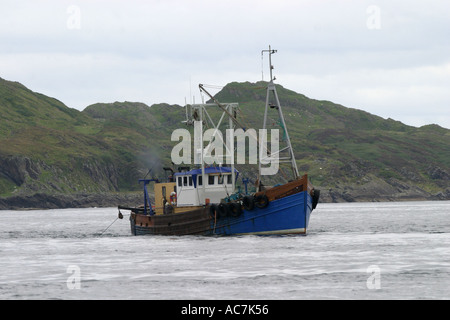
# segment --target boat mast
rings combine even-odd
[[[294,153],[292,147],[286,125],[280,102],[278,96],[275,85],[273,81],[277,79],[273,76],[272,71],[274,68],[271,61],[272,54],[276,53],[278,50],[272,50],[269,44],[269,50],[262,50],[261,54],[269,53],[270,80],[267,87],[267,92],[265,108],[263,124],[263,129],[266,129],[267,121],[268,107],[277,109],[278,113],[285,135],[286,143],[286,147],[278,151],[278,153],[287,150],[289,155],[283,158],[279,158],[279,162],[290,162],[293,176],[296,180],[299,176],[297,166]],[[261,181],[261,158],[259,162],[259,168],[258,181],[259,185]],[[275,105],[270,105],[270,98],[271,92],[275,99]],[[260,156],[268,154],[267,152],[263,153],[260,149]]]
[[[204,158],[203,129],[204,119],[207,119],[215,130],[218,130],[225,117],[228,116],[229,120],[229,129],[234,129],[235,124],[245,130],[241,123],[236,119],[235,113],[238,103],[230,103],[222,104],[216,99],[205,89],[203,84],[199,84],[200,91],[206,93],[214,102],[214,104],[210,104],[206,103],[200,104],[186,105],[187,121],[182,121],[189,125],[194,125],[195,120],[200,122],[200,127],[196,128],[200,131],[195,135],[202,137],[199,145],[194,146],[195,157],[200,153],[200,159],[203,184],[203,191],[205,195],[206,193],[205,165]],[[226,160],[229,156],[231,170],[232,182],[231,192],[227,189],[227,193],[235,193],[236,183],[236,177],[233,150],[229,150],[228,146],[221,135],[222,144],[226,147]],[[216,104],[224,112],[216,125],[206,110],[206,107]],[[192,115],[189,115],[188,107],[189,108]],[[220,162],[216,165],[222,165]],[[209,144],[206,148],[210,148]],[[224,184],[224,185],[226,189],[226,184]],[[206,118],[204,116],[205,113]]]

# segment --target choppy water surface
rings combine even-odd
[[[430,202],[320,204],[312,214],[308,236],[271,236],[199,237],[131,236],[128,218],[114,222],[106,232],[102,233],[117,217],[117,209],[111,208],[23,211],[0,211],[0,299],[450,299],[450,201]]]

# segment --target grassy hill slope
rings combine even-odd
[[[152,174],[160,174],[162,167],[170,165],[170,153],[176,142],[170,142],[172,130],[185,127],[185,109],[176,105],[161,104],[149,106],[136,102],[99,103],[89,106],[82,112],[67,107],[60,101],[32,91],[18,83],[0,79],[0,207],[8,207],[7,199],[40,195],[81,195],[109,193],[121,194],[140,189],[136,180],[141,178],[152,168]],[[295,153],[300,173],[307,172],[315,185],[321,187],[324,201],[363,201],[409,199],[450,199],[450,130],[433,125],[416,128],[391,119],[385,119],[360,110],[348,108],[328,101],[314,100],[277,85],[278,93]],[[215,97],[222,102],[240,102],[239,118],[250,128],[261,129],[266,93],[266,82],[251,83],[229,83]],[[282,129],[276,119],[275,109],[270,109],[268,128]],[[216,119],[221,115],[219,108],[211,108],[210,115]],[[244,173],[255,173],[254,169],[244,166],[239,169]]]
[[[0,196],[4,197],[17,196],[28,196],[36,193],[53,194],[116,192],[134,185],[127,177],[133,166],[126,157],[129,153],[108,142],[101,133],[104,129],[102,124],[77,110],[69,108],[57,100],[32,91],[18,83],[0,79],[0,112],[2,116],[0,123]],[[121,170],[127,172],[121,175]]]

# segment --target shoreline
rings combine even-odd
[[[35,210],[81,208],[91,208],[96,207],[100,208],[113,207],[120,205],[131,206],[137,206],[142,204],[142,192],[137,192],[116,193],[78,194],[51,194],[37,193],[33,195],[21,195],[4,198],[0,198],[0,210],[15,210],[20,211]],[[335,190],[321,190],[321,197],[318,203],[345,203],[396,202],[419,201],[446,201],[450,200],[450,192],[438,195],[398,194],[393,194],[374,197],[368,197],[367,194],[362,195],[354,194],[353,196],[348,193],[340,193]],[[154,196],[150,195],[152,202]]]

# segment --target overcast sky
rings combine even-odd
[[[241,0],[126,0],[0,0],[0,77],[21,83],[33,90],[58,99],[70,107],[82,110],[88,105],[99,102],[136,101],[151,104],[162,102],[184,104],[186,98],[189,103],[192,92],[199,103],[198,83],[222,85],[235,81],[259,81],[262,77],[262,62],[264,62],[264,78],[268,81],[267,55],[261,60],[261,51],[271,46],[279,51],[272,57],[278,84],[314,99],[330,101],[416,126],[434,123],[450,129],[450,0],[379,1],[353,0],[261,0],[257,1]]]

